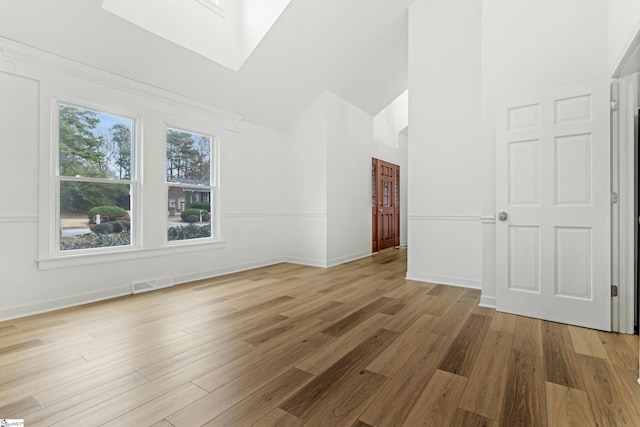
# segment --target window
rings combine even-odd
[[[135,173],[132,160],[134,120],[70,105],[58,104],[59,125],[57,182],[59,251],[84,250],[117,246],[132,246],[132,197]]]
[[[168,232],[167,237],[169,241],[209,238],[213,237],[215,215],[214,204],[216,187],[212,179],[214,175],[212,168],[214,164],[212,157],[213,137],[185,131],[168,128],[166,135],[166,178],[168,197]]]

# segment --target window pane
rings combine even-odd
[[[383,203],[385,207],[389,206],[389,183],[388,181],[384,181],[383,184]]]
[[[59,106],[59,176],[76,176],[100,178],[131,179],[131,172],[132,120],[64,105]]]
[[[372,174],[371,176],[372,180],[371,186],[372,190],[372,207],[376,207],[376,196],[377,198],[376,189],[376,169],[375,164],[372,164],[372,170],[371,168]]]
[[[202,238],[208,238],[212,236],[212,219],[211,190],[207,188],[172,186],[168,186],[168,240],[184,240]]]
[[[177,182],[189,184],[197,184],[209,186],[211,183],[211,137],[172,129],[167,129],[166,163],[167,173],[167,182]]]
[[[395,208],[400,206],[399,199],[399,185],[400,185],[399,181],[400,179],[399,175],[399,171],[396,167],[395,169],[394,176],[394,204]]]
[[[131,225],[130,221],[131,207],[130,185],[126,184],[96,183],[90,182],[60,181],[60,251],[116,246],[131,245],[130,231]]]

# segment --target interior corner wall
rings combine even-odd
[[[287,254],[286,259],[291,262],[322,267],[327,267],[327,136],[327,114],[328,94],[324,93],[285,131],[286,150],[284,157],[285,180],[283,188],[286,217],[284,235]]]
[[[497,210],[495,192],[495,136],[496,104],[508,95],[533,92],[606,78],[608,74],[608,45],[607,0],[518,0],[482,0],[482,70],[482,111],[483,189],[482,215],[483,221],[483,300],[495,301],[496,290],[495,286],[495,214]]]
[[[328,106],[328,167],[327,171],[328,199],[328,265],[335,265],[366,256],[371,254],[371,237],[372,233],[371,220],[371,162],[370,153],[373,140],[373,117],[332,93],[327,93]]]
[[[480,3],[475,0],[415,0],[409,11],[409,94],[408,191],[408,278],[454,285],[480,288],[482,272],[482,232],[480,219],[482,186],[481,136],[481,43],[481,16]]]

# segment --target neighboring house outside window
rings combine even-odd
[[[195,187],[170,186],[168,196],[170,217],[172,215],[179,214],[186,209],[196,203],[202,202],[207,203],[211,203],[210,190],[202,191],[202,188],[196,186],[204,184],[195,180],[182,179],[179,183],[188,185],[191,184]]]
[[[214,238],[215,208],[214,204],[216,187],[213,179],[215,175],[213,169],[214,162],[212,158],[213,148],[213,137],[187,131],[168,128],[166,144],[166,174],[168,210],[168,226],[167,239],[171,241],[210,238]]]

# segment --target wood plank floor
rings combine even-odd
[[[501,313],[478,307],[480,291],[404,280],[407,250],[397,249],[329,269],[283,264],[151,292],[0,323],[0,418],[24,418],[28,427],[43,426],[319,426],[640,426],[640,387],[638,383],[638,337],[606,333]]]

